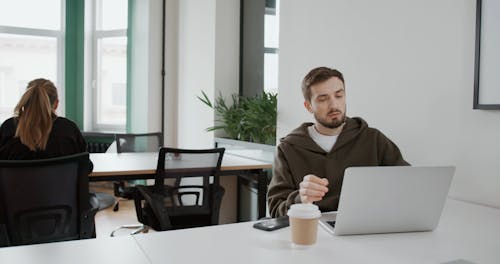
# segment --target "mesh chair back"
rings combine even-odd
[[[155,186],[136,186],[141,197],[136,199],[136,207],[139,221],[158,230],[165,230],[218,224],[219,210],[224,190],[219,183],[219,175],[224,152],[224,148],[199,150],[193,150],[169,148],[160,148]],[[171,186],[167,183],[172,179],[183,180],[180,185]],[[145,199],[145,204],[140,203],[138,199]]]
[[[158,151],[159,147],[163,145],[163,140],[162,133],[158,132],[158,133],[131,134],[116,134],[115,137],[117,148],[117,153],[130,152],[154,152]]]
[[[208,189],[211,183],[219,185],[219,175],[222,160],[225,149],[190,150],[170,148],[161,148],[159,155],[159,160],[157,170],[157,176],[155,180],[155,186],[159,188],[170,183],[169,179],[175,178],[177,185],[182,187],[182,191],[178,190],[175,196],[177,198],[172,201],[172,207],[191,205],[199,206],[208,210],[210,207],[210,193]]]
[[[93,218],[85,213],[91,213],[89,201],[88,182],[89,156],[87,152],[68,156],[42,160],[0,160],[0,246],[19,245],[68,240],[93,237]]]
[[[157,168],[157,175],[155,179],[155,186],[159,186],[164,185],[165,180],[170,178],[203,177],[203,184],[210,184],[209,180],[215,181],[218,186],[219,182],[218,174],[219,174],[223,156],[225,149],[221,148],[200,150],[194,150],[170,148],[160,148],[159,157]]]

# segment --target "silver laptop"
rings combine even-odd
[[[323,213],[319,223],[329,232],[336,235],[366,234],[402,232],[429,231],[433,230],[438,224],[456,167],[426,167],[392,166],[390,167],[352,167],[346,169],[343,182],[339,204],[338,211]]]

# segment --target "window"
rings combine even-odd
[[[126,124],[127,64],[127,34],[128,12],[127,1],[119,0],[94,0],[93,12],[92,17],[93,17],[92,42],[93,50],[91,58],[92,70],[91,78],[92,90],[92,98],[90,107],[92,108],[92,126],[91,130],[98,131],[124,131]]]
[[[63,62],[64,50],[63,43],[65,14],[64,9],[65,0],[18,0],[14,1],[6,0],[0,0],[0,123],[13,115],[13,110],[26,88],[28,82],[36,78],[47,78],[54,82],[58,89],[59,97],[64,101],[64,78],[62,73],[64,68]],[[64,104],[59,104],[58,114],[64,114]]]
[[[267,0],[266,4],[264,20],[264,91],[268,92],[277,93],[278,89],[278,58],[279,36],[279,0]]]

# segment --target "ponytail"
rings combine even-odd
[[[16,106],[14,111],[17,118],[17,127],[15,137],[19,137],[20,141],[32,151],[45,150],[50,133],[52,129],[53,119],[53,106],[57,99],[57,90],[51,81],[44,79],[37,79],[30,82],[27,89]]]

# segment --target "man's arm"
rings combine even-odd
[[[286,213],[291,204],[300,202],[298,187],[298,185],[293,178],[287,161],[281,148],[278,146],[273,169],[273,176],[269,185],[267,196],[269,210],[272,217],[277,217],[286,215]]]
[[[325,178],[320,178],[311,174],[305,175],[299,185],[292,174],[282,150],[278,146],[278,152],[275,160],[273,177],[269,186],[268,195],[268,202],[270,213],[272,217],[277,217],[286,215],[289,207],[295,203],[310,203],[322,200],[328,189],[328,180]]]
[[[402,155],[397,145],[388,138],[381,132],[379,132],[377,140],[378,140],[378,145],[379,155],[381,162],[380,166],[411,166],[408,162],[404,160]]]

